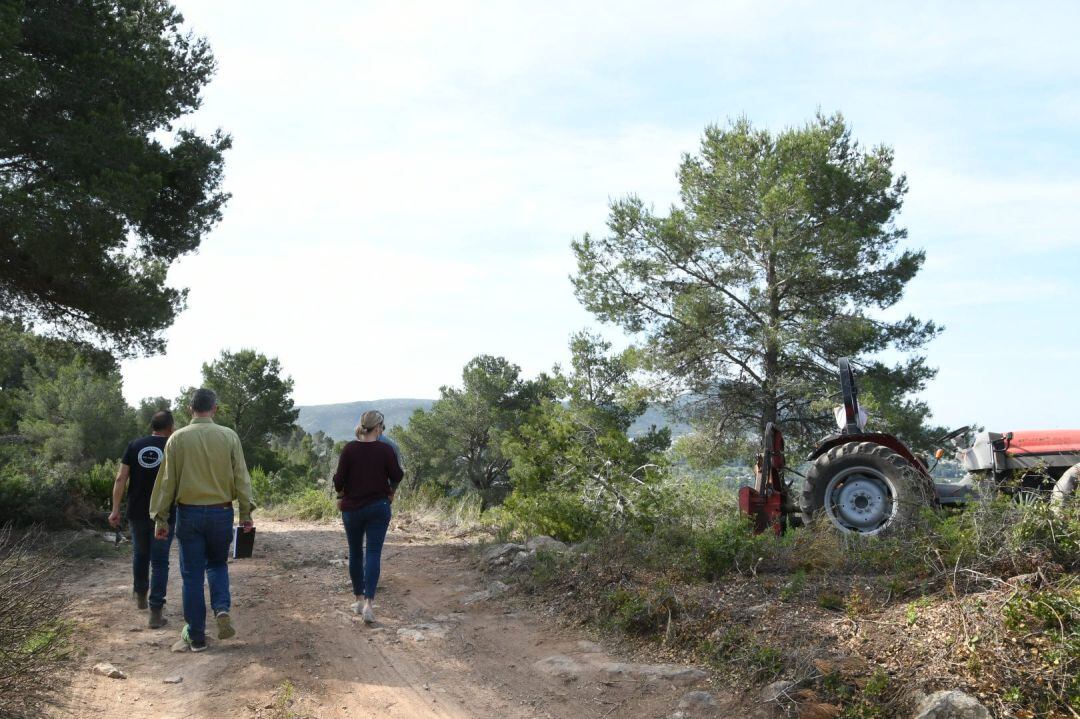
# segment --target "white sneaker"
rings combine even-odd
[[[372,610],[369,605],[365,607],[363,607],[362,612],[363,621],[367,624],[375,624],[375,618]]]
[[[363,608],[363,603],[359,601],[350,604],[350,610],[355,614],[361,614],[362,606]]]

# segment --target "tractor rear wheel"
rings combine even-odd
[[[800,498],[800,506],[804,519],[825,516],[832,525],[845,532],[867,535],[883,534],[913,523],[922,507],[934,505],[935,497],[932,482],[913,467],[898,453],[882,445],[866,442],[849,442],[835,447],[817,458],[807,473]]]

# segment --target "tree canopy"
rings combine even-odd
[[[219,408],[215,420],[234,429],[242,442],[248,464],[254,466],[260,463],[262,453],[267,452],[271,438],[290,433],[299,414],[292,399],[293,379],[284,375],[279,360],[250,349],[243,349],[237,352],[222,351],[218,359],[202,365],[203,386],[217,392]],[[182,426],[187,420],[187,411],[190,401],[190,390],[185,390],[177,401],[178,425]]]
[[[216,67],[207,42],[181,30],[183,18],[170,3],[159,0],[88,0],[80,3],[51,0],[11,0],[0,6],[0,156],[0,311],[58,334],[91,339],[123,355],[162,350],[161,333],[184,307],[185,291],[166,287],[166,273],[172,261],[197,249],[203,236],[219,219],[227,196],[221,189],[224,153],[231,138],[219,131],[204,137],[189,129],[174,130],[173,122],[200,107],[200,93]]]
[[[549,381],[544,375],[534,380],[521,379],[519,367],[500,357],[481,355],[466,363],[462,375],[462,387],[440,387],[440,397],[428,411],[416,410],[406,428],[394,428],[393,436],[400,441],[406,465],[413,482],[419,484],[430,482],[448,489],[467,489],[480,492],[487,500],[498,498],[509,491],[509,471],[512,463],[502,450],[503,439],[524,421],[527,414],[552,392]]]
[[[685,156],[679,170],[680,202],[665,215],[656,214],[634,195],[611,203],[607,236],[586,236],[572,244],[579,268],[573,279],[577,298],[600,319],[617,325],[640,339],[646,364],[670,392],[694,398],[687,405],[700,426],[719,442],[744,442],[769,422],[778,423],[797,446],[817,438],[832,425],[828,396],[835,393],[837,358],[851,357],[867,377],[868,406],[886,406],[910,441],[917,443],[928,411],[926,405],[910,398],[934,373],[916,353],[892,367],[879,358],[885,350],[913,353],[938,332],[936,325],[909,316],[890,320],[884,311],[894,306],[923,263],[925,253],[900,246],[907,233],[895,223],[907,188],[906,177],[893,173],[893,151],[882,145],[864,150],[840,115],[820,116],[803,126],[774,134],[754,127],[745,119],[706,128],[698,154]]]

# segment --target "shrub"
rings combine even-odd
[[[46,467],[43,463],[32,461],[28,457],[6,461],[0,460],[0,523],[10,523],[16,526],[40,525],[51,528],[58,528],[70,526],[77,521],[81,509],[73,496],[66,477],[55,467]]]
[[[599,512],[585,504],[580,496],[566,491],[547,491],[528,495],[510,494],[502,508],[515,527],[528,535],[548,535],[563,541],[576,542],[592,536],[597,536],[610,528],[608,520]]]
[[[0,708],[0,717],[40,717],[42,707],[58,690],[58,676],[68,652],[68,628],[60,618],[65,604],[64,594],[57,591],[59,556],[42,556],[48,552],[33,550],[43,539],[36,531],[18,537],[8,524],[0,530],[0,607],[3,611],[3,620],[0,624],[0,697],[4,698]]]
[[[310,487],[274,506],[268,515],[272,517],[283,518],[290,518],[308,521],[324,522],[332,520],[339,516],[340,512],[337,507],[335,497],[328,490]]]

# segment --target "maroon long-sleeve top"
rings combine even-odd
[[[403,472],[391,447],[383,442],[363,442],[354,440],[347,443],[340,456],[337,470],[334,476],[334,487],[342,498],[341,507],[342,511],[356,510],[378,500],[388,498],[402,480]]]

